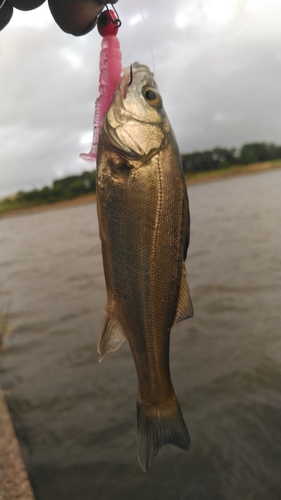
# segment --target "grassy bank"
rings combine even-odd
[[[260,172],[267,171],[274,169],[281,169],[281,160],[273,160],[275,161],[270,161],[255,163],[247,165],[238,165],[227,167],[223,169],[219,169],[206,172],[200,172],[196,173],[186,176],[187,185],[197,184],[196,183],[213,181],[225,178],[230,177]]]
[[[272,160],[274,161],[269,161],[244,165],[239,165],[203,172],[199,172],[186,175],[187,185],[191,185],[219,180],[224,178],[268,171],[274,169],[281,169],[281,160]],[[29,204],[11,199],[0,202],[0,217],[33,213],[48,210],[52,210],[72,206],[91,203],[95,202],[95,195],[94,192],[66,200],[54,202],[53,203]]]
[[[73,206],[78,205],[93,203],[96,201],[96,197],[95,193],[91,193],[83,196],[79,196],[75,198],[70,199],[47,204],[33,205],[26,206],[25,204],[21,204],[16,203],[12,205],[5,206],[4,202],[2,207],[2,205],[0,202],[0,219],[7,216],[18,215],[30,214],[48,210],[55,210],[61,208],[65,208]]]

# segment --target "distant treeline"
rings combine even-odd
[[[188,175],[230,167],[236,165],[246,165],[261,162],[281,159],[281,147],[271,143],[259,142],[261,143],[254,143],[246,144],[239,149],[227,149],[218,147],[211,150],[200,152],[195,152],[182,155],[183,170]],[[8,198],[0,203],[0,212],[19,207],[26,206],[25,207],[51,203],[70,199],[96,192],[96,171],[90,172],[84,172],[80,175],[75,175],[54,181],[51,187],[45,187],[41,189],[37,189],[27,192],[20,191],[13,198]]]
[[[96,189],[96,171],[87,172],[87,171],[80,175],[69,176],[59,180],[54,181],[51,187],[45,187],[41,189],[37,189],[27,192],[20,191],[10,201],[13,205],[17,204],[20,206],[31,206],[52,203],[65,200],[68,200],[91,193],[95,193]],[[10,202],[6,198],[5,203]]]
[[[185,173],[194,173],[215,170],[229,167],[235,165],[246,165],[254,163],[263,162],[272,160],[281,159],[281,146],[278,146],[272,143],[259,142],[246,144],[239,149],[227,149],[218,147],[214,149],[201,152],[195,152],[182,155],[182,159],[183,169]]]

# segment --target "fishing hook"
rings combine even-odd
[[[133,67],[131,63],[130,68],[130,82],[129,80],[128,86],[130,86],[133,80]]]
[[[106,8],[109,14],[110,18],[113,23],[114,24],[119,28],[121,25],[122,24],[118,14],[113,4],[110,4],[117,17],[115,20],[111,15],[109,7],[108,9],[108,4],[106,4]]]

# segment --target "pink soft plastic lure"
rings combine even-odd
[[[93,139],[91,149],[88,154],[84,153],[80,154],[81,158],[89,162],[93,162],[96,160],[100,129],[104,116],[108,110],[114,94],[115,89],[120,81],[122,70],[122,63],[121,58],[120,43],[116,35],[120,24],[113,11],[106,10],[100,15],[100,19],[102,15],[106,25],[98,26],[99,32],[103,37],[101,47],[100,57],[99,96],[96,100],[95,105]],[[117,19],[118,25],[119,26],[114,25]]]

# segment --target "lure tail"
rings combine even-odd
[[[99,96],[96,101],[95,106],[93,140],[90,152],[88,154],[84,153],[80,154],[81,158],[89,162],[93,162],[96,159],[99,134],[103,118],[110,106],[116,87],[120,81],[122,70],[120,43],[116,36],[105,36],[102,40],[100,59]]]
[[[183,449],[189,450],[190,444],[190,437],[184,421],[178,401],[175,395],[170,404],[165,406],[157,406],[145,405],[137,401],[137,416],[138,438],[138,459],[142,469],[146,472],[160,449],[164,445],[170,443]]]

